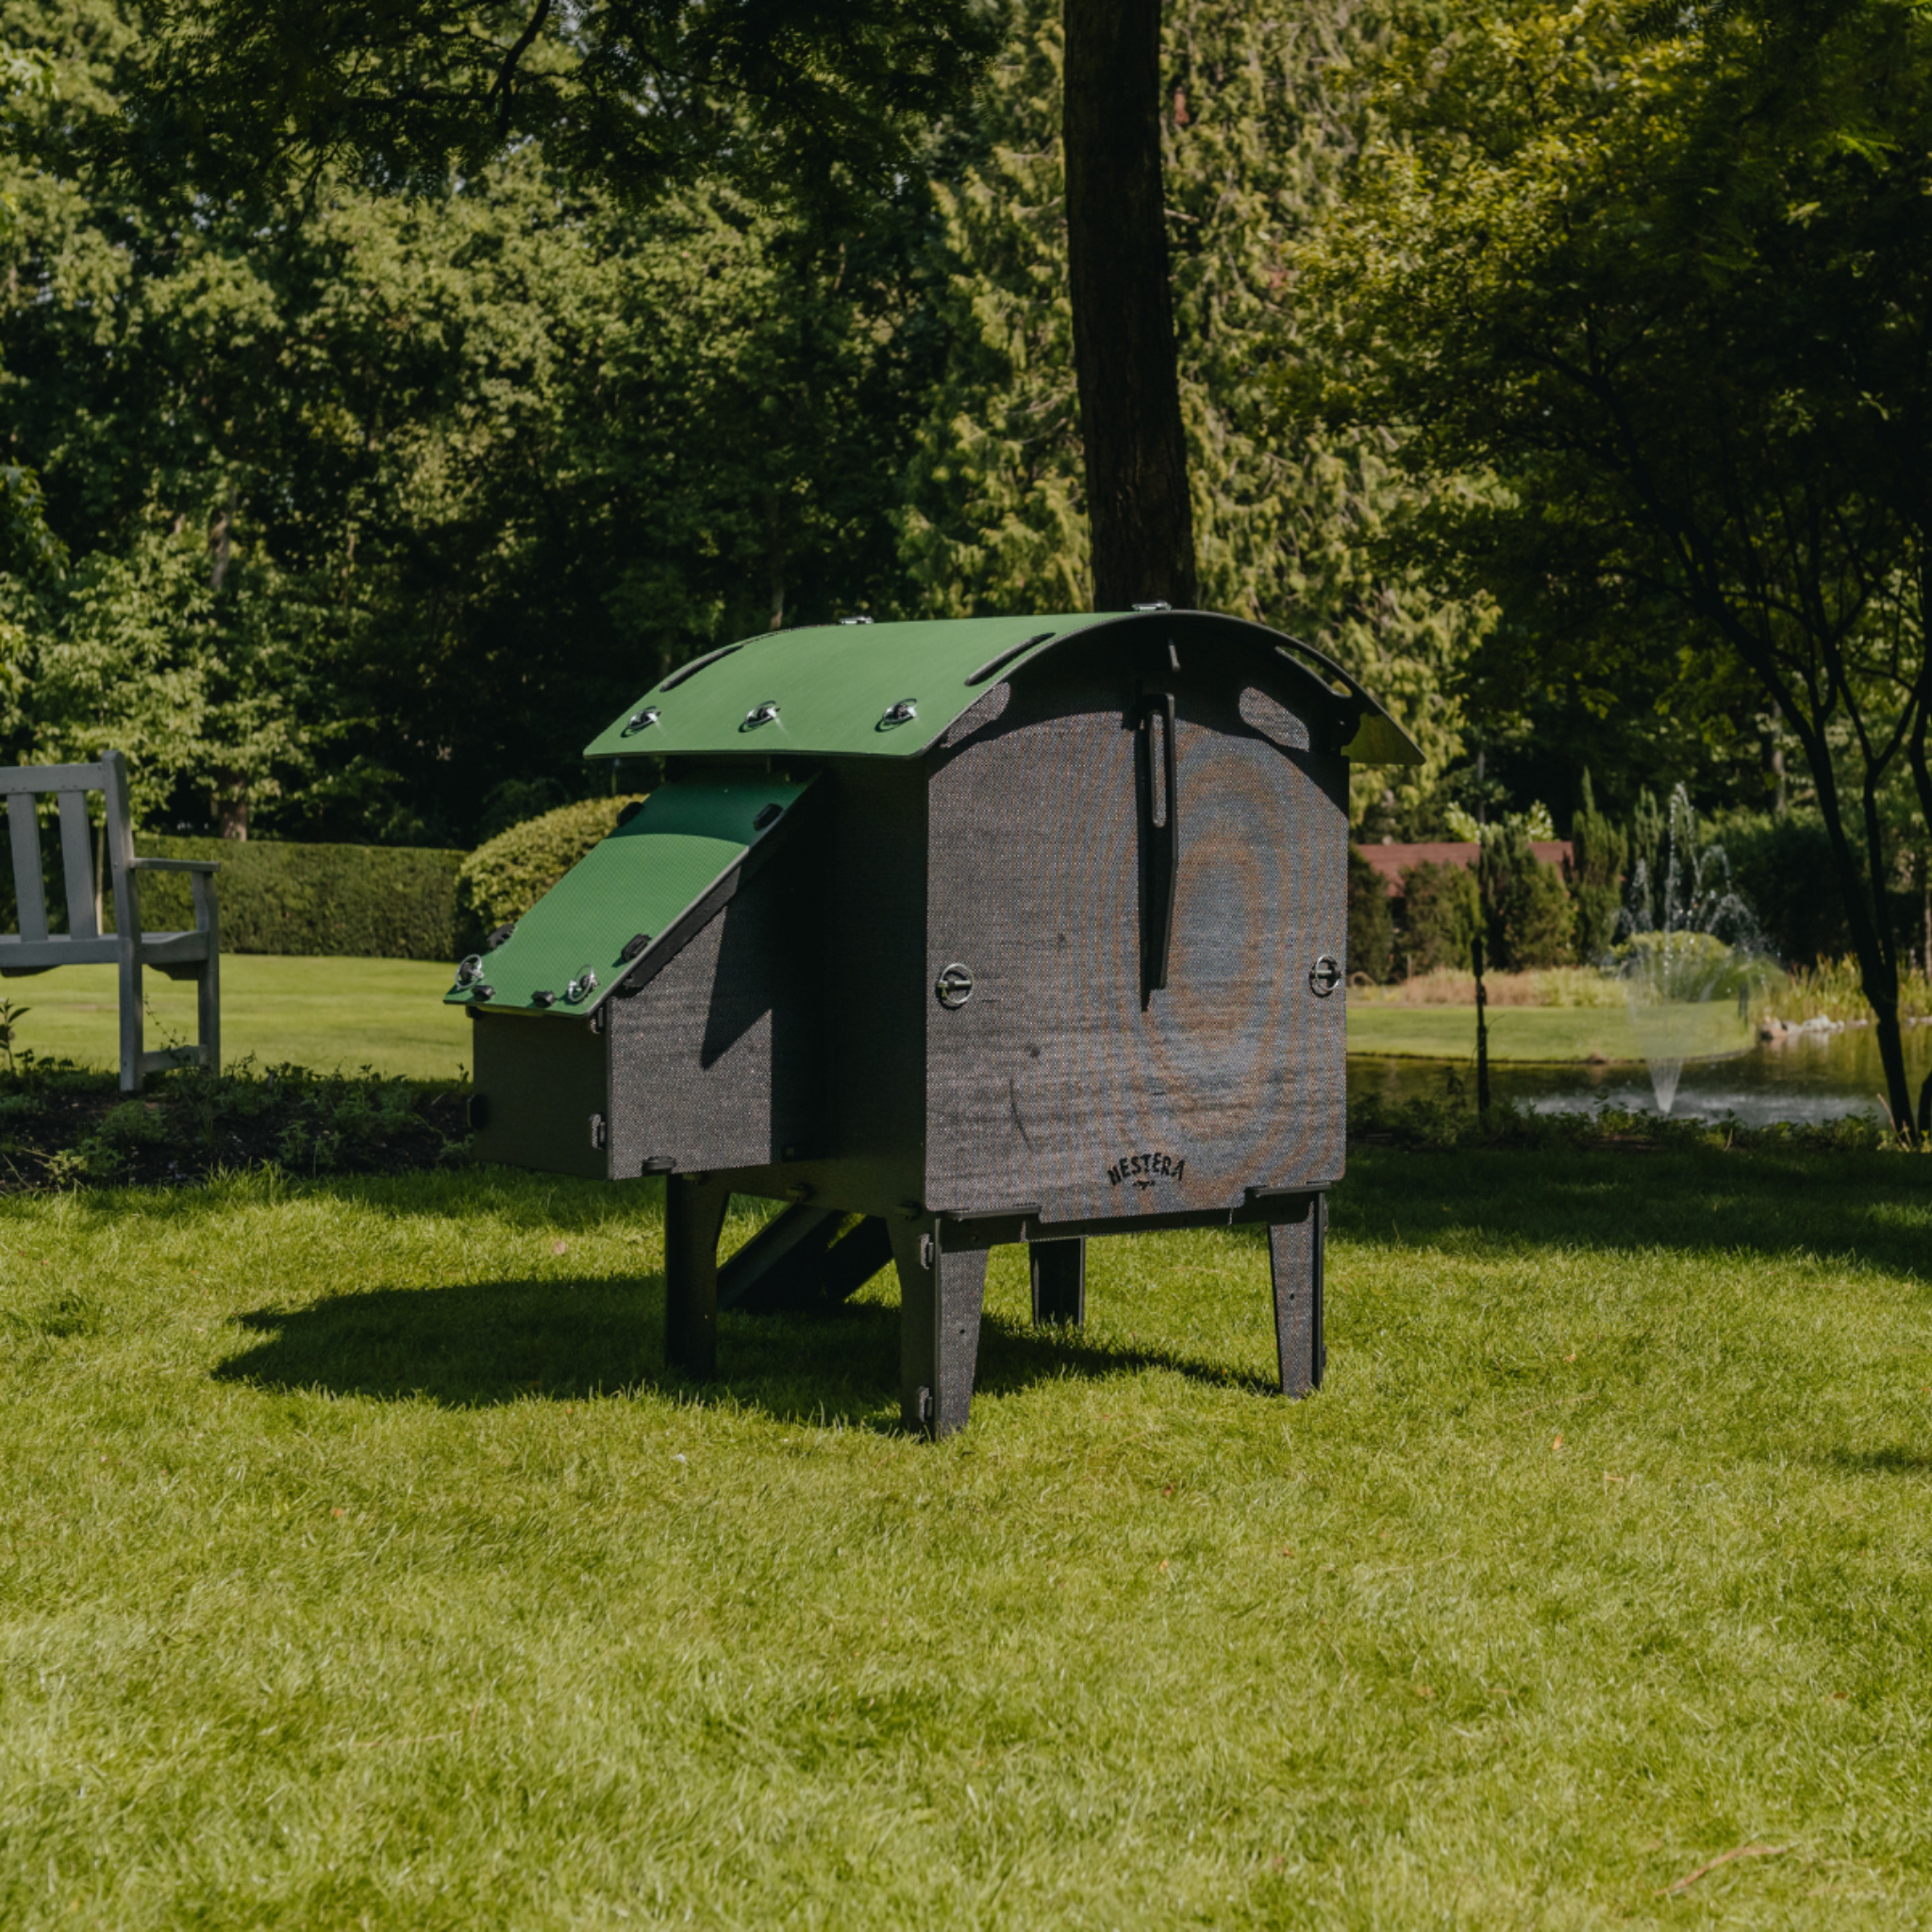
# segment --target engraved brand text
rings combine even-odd
[[[1125,1158],[1107,1170],[1109,1184],[1116,1187],[1127,1181],[1139,1189],[1152,1188],[1159,1178],[1181,1180],[1185,1170],[1185,1158],[1176,1158],[1165,1153],[1156,1152],[1139,1154]]]

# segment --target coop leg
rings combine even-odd
[[[698,1381],[715,1377],[718,1276],[717,1248],[730,1191],[725,1180],[706,1174],[674,1174],[667,1177],[665,1238],[665,1355],[668,1367]]]
[[[1324,1326],[1324,1250],[1325,1228],[1325,1196],[1316,1195],[1309,1199],[1303,1219],[1273,1224],[1269,1230],[1271,1268],[1281,1390],[1287,1395],[1300,1399],[1321,1386],[1325,1363]]]
[[[954,1433],[967,1423],[973,1391],[987,1262],[984,1249],[944,1252],[939,1223],[928,1218],[909,1223],[895,1219],[891,1225],[891,1243],[901,1287],[901,1349],[902,1421],[905,1427],[935,1440]]]
[[[1085,1239],[1073,1238],[1031,1241],[1029,1248],[1033,1322],[1038,1324],[1083,1325],[1085,1295]]]

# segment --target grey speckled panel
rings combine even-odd
[[[614,1178],[635,1176],[646,1161],[673,1160],[681,1173],[763,1164],[804,1143],[818,1109],[818,1049],[805,872],[798,850],[786,849],[759,871],[640,993],[610,999],[610,1171]]]
[[[1240,1207],[1248,1189],[1328,1185],[1341,1174],[1344,1155],[1344,996],[1317,997],[1307,976],[1321,955],[1345,960],[1346,767],[1339,758],[1279,747],[1243,719],[1238,692],[1179,692],[1179,880],[1169,985],[1143,1010],[1140,992],[1140,767],[1126,680],[1082,689],[1018,687],[1006,714],[938,764],[931,786],[927,985],[949,960],[970,965],[976,988],[965,1007],[950,1011],[928,999],[926,1199],[935,1209],[964,1213],[1035,1204],[1049,1221]]]

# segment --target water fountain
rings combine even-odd
[[[1653,879],[1647,861],[1640,858],[1632,872],[1612,953],[1604,964],[1623,983],[1634,1033],[1646,1062],[1658,1112],[1671,1113],[1686,1058],[1725,1050],[1724,1008],[1736,1001],[1738,1047],[1747,1040],[1750,994],[1764,979],[1764,947],[1756,919],[1732,884],[1727,858],[1720,844],[1699,845],[1695,812],[1681,784],[1671,794],[1667,824],[1658,853],[1660,877]]]

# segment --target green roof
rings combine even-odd
[[[478,1000],[470,984],[458,984],[444,997],[447,1004],[548,1012],[553,1016],[583,1018],[609,997],[619,980],[641,964],[649,973],[652,954],[675,955],[688,935],[679,929],[690,919],[709,917],[709,902],[756,844],[777,830],[783,816],[807,786],[747,776],[743,782],[667,784],[655,791],[629,820],[591,850],[518,922],[510,937],[480,960],[480,981],[492,989],[488,1002]],[[641,934],[654,942],[625,960],[621,949]],[[554,994],[554,1003],[539,1006],[538,992]],[[569,998],[573,981],[580,985],[579,998]]]
[[[1208,612],[1064,613],[949,621],[817,625],[770,633],[723,647],[670,673],[586,747],[589,758],[718,754],[917,757],[1000,677],[1029,664],[1069,638],[1101,625],[1181,630],[1209,626],[1218,634],[1244,636],[1261,649],[1291,647],[1325,666],[1323,678],[1331,698],[1361,706],[1360,725],[1346,754],[1367,762],[1419,762],[1422,755],[1364,690],[1317,652],[1264,626]],[[1305,662],[1290,658],[1301,676],[1314,675]]]

